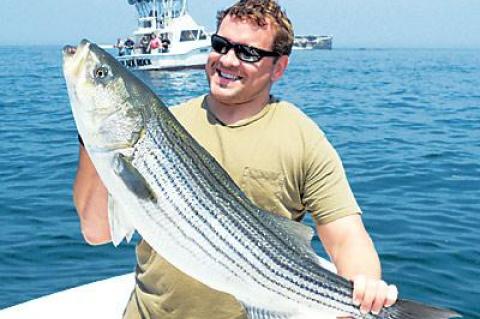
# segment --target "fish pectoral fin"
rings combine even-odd
[[[141,199],[156,202],[156,197],[145,179],[132,164],[129,158],[122,154],[116,154],[114,158],[114,171],[117,176],[119,176],[129,190]]]

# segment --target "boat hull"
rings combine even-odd
[[[201,68],[205,66],[210,49],[208,48],[198,48],[191,51],[183,53],[168,53],[138,54],[126,55],[117,57],[118,60],[124,65],[131,69],[138,70],[175,70],[189,68]]]

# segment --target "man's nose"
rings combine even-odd
[[[222,64],[223,64],[226,66],[239,66],[241,62],[237,57],[234,51],[234,48],[231,48],[230,50],[223,55],[222,54],[221,60]]]

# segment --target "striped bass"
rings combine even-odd
[[[362,315],[352,299],[353,283],[322,267],[310,244],[313,232],[309,227],[269,213],[255,206],[243,193],[224,170],[206,150],[201,147],[179,123],[152,90],[106,52],[93,43],[83,40],[77,48],[69,47],[64,48],[64,73],[76,125],[99,175],[115,201],[121,208],[118,219],[110,226],[122,235],[112,239],[117,245],[133,228],[162,256],[181,271],[213,288],[235,296],[246,308],[249,318],[296,319],[350,317],[354,318],[415,319],[444,319],[459,316],[454,312],[403,300],[388,308],[384,308],[379,315]]]

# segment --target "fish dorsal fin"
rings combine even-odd
[[[300,222],[296,222],[291,220],[287,218],[280,218],[280,224],[284,227],[286,231],[290,232],[292,235],[296,237],[299,242],[304,245],[307,245],[310,250],[311,248],[311,241],[313,237],[314,233],[312,228]]]
[[[293,246],[295,250],[304,255],[307,255],[316,259],[317,256],[312,247],[311,243],[314,233],[312,228],[306,225],[275,214],[258,209],[256,214],[260,222],[269,228],[275,230],[279,237],[288,242],[288,245]]]
[[[314,233],[312,228],[300,222],[293,221],[285,217],[257,209],[256,214],[259,220],[266,226],[277,231],[279,236],[287,240],[289,245],[294,246],[294,249],[304,256],[308,256],[315,262],[323,268],[335,273],[337,272],[335,265],[329,261],[319,256],[314,250],[311,243]]]

